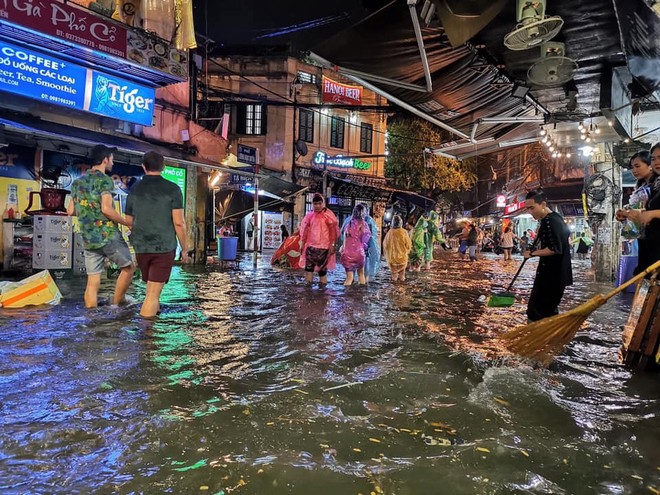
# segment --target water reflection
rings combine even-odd
[[[495,337],[524,320],[524,301],[531,287],[534,265],[526,267],[518,284],[519,302],[511,308],[488,308],[478,298],[505,287],[518,266],[489,258],[469,265],[448,254],[434,264],[434,273],[413,274],[406,285],[392,285],[384,271],[370,286],[344,289],[340,273],[326,288],[302,285],[302,274],[275,271],[264,265],[255,270],[245,261],[241,270],[177,269],[165,291],[162,317],[149,323],[138,318],[135,308],[84,310],[80,304],[82,289],[78,281],[61,288],[69,297],[61,306],[47,310],[0,313],[0,409],[3,434],[0,438],[0,492],[5,493],[335,493],[649,493],[658,488],[658,393],[654,375],[632,375],[615,361],[629,300],[624,297],[596,312],[584,331],[549,370],[538,369],[502,355]],[[578,263],[578,283],[569,290],[565,301],[574,306],[604,288],[592,282],[587,263]],[[137,286],[133,295],[141,298],[143,289]]]

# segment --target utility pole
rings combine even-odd
[[[259,216],[258,211],[259,213],[259,160],[258,153],[254,169],[254,184],[253,223],[253,265],[256,269],[258,261],[258,252],[260,229]]]

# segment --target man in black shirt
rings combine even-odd
[[[540,222],[537,239],[532,251],[526,250],[524,254],[525,258],[534,257],[539,257],[539,261],[536,275],[528,304],[527,313],[529,321],[535,321],[558,314],[558,307],[566,287],[573,284],[569,239],[570,232],[562,217],[548,208],[545,192],[540,188],[529,192],[526,197],[526,208],[533,217]]]
[[[186,233],[182,193],[178,186],[162,177],[165,164],[163,156],[158,153],[151,151],[144,154],[142,163],[146,175],[133,186],[127,198],[125,211],[126,219],[132,224],[130,239],[135,251],[143,281],[147,283],[145,299],[140,312],[141,316],[148,317],[156,316],[160,308],[160,296],[164,285],[168,282],[173,264],[178,241],[182,249],[181,259],[185,264],[189,261],[186,244]]]

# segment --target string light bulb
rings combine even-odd
[[[578,126],[578,129],[581,131],[585,129],[583,122],[580,122]]]
[[[540,133],[541,136],[546,136],[547,132],[544,128],[541,128]]]
[[[595,128],[595,132],[596,134],[600,134],[601,131],[600,130],[596,124]]]

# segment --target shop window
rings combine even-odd
[[[299,139],[309,143],[313,143],[314,139],[314,112],[310,110],[300,109],[299,114],[299,134],[298,132]]]
[[[266,133],[267,114],[266,107],[260,104],[247,104],[243,105],[239,105],[237,109],[236,134],[254,135],[265,135]]]
[[[361,123],[360,140],[360,151],[364,153],[372,153],[373,129],[373,124]]]
[[[341,117],[331,117],[331,127],[330,146],[337,148],[344,148],[344,140],[345,122],[345,118]]]

